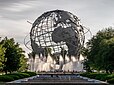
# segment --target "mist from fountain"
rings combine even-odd
[[[57,70],[61,70],[60,69],[64,71],[69,71],[73,72],[74,71],[78,72],[83,71],[83,66],[82,61],[78,60],[74,57],[72,56],[70,61],[70,58],[67,56],[65,56],[65,65],[63,61],[64,61],[62,56],[60,54],[59,63],[60,64],[56,64],[56,62],[49,54],[46,60],[46,57],[41,56],[40,58],[38,55],[35,55],[35,61],[34,59],[30,59],[30,70],[33,71],[37,72],[41,71],[39,72],[45,71],[45,72]],[[61,67],[62,65],[62,69]]]

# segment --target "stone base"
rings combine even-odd
[[[42,74],[32,77],[18,80],[6,83],[6,85],[108,85],[108,83],[101,81],[93,79],[90,79],[86,77],[83,77],[78,74]]]

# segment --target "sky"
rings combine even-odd
[[[36,18],[37,18],[42,14],[47,11],[56,10],[56,9],[68,11],[72,13],[78,17],[81,21],[82,24],[86,27],[90,29],[93,35],[95,35],[98,31],[104,29],[102,28],[110,27],[110,26],[114,27],[114,0],[0,0],[0,37],[4,38],[6,36],[9,38],[14,38],[16,42],[18,42],[23,49],[28,53],[30,52],[24,45],[24,39],[26,35],[28,35],[32,26],[31,24],[27,23],[27,21],[30,21],[32,23],[34,22]],[[87,38],[90,37],[88,34]]]

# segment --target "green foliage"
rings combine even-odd
[[[33,76],[38,75],[34,72],[23,72],[21,73],[26,73],[30,75],[31,76]]]
[[[107,74],[109,71],[109,73],[113,73],[112,72],[114,69],[114,30],[111,28],[107,28],[109,29],[105,29],[100,31],[87,42],[87,46],[86,51],[87,49],[87,55],[86,53],[88,61],[86,62],[89,62],[89,67],[90,65],[91,69],[102,70],[106,70]]]
[[[13,73],[4,75],[0,75],[0,82],[6,82],[13,81],[19,79],[25,78],[33,76],[37,75],[36,74],[35,72],[20,72],[18,73]]]
[[[82,68],[85,68],[83,69],[87,71],[85,72],[92,72],[90,68],[89,61],[86,59],[85,58],[83,65],[85,66]]]
[[[100,73],[96,75],[95,79],[104,81],[108,80],[106,78],[109,74],[102,73],[101,75]]]
[[[25,52],[21,49],[23,48],[20,48],[18,43],[15,43],[14,39],[13,38],[9,39],[6,37],[2,40],[1,39],[0,46],[0,68],[3,69],[1,70],[6,72],[4,73],[10,72],[10,73],[14,71],[20,70],[24,71],[23,70],[27,68],[27,64],[26,63],[27,61],[25,59],[25,55],[23,53]]]
[[[89,77],[90,78],[95,79],[99,77],[100,75],[100,77],[106,74],[94,73],[83,73],[85,74],[81,74],[81,76]]]
[[[1,44],[0,46],[0,71],[4,70],[3,69],[3,65],[5,65],[3,63],[7,60],[3,57],[5,56],[5,52],[6,48],[4,48]]]
[[[18,70],[19,72],[24,71],[26,71],[28,66],[27,63],[27,57],[26,59],[24,55],[23,54],[20,58],[20,68]]]
[[[101,80],[108,80],[114,78],[114,74],[108,74],[108,75],[104,77],[105,78]]]
[[[88,49],[84,47],[82,47],[81,52],[81,53],[85,58],[88,54]]]
[[[22,73],[20,72],[18,73],[14,73],[10,75],[13,75],[18,76],[20,79],[28,77],[30,77],[30,75],[26,73]]]
[[[15,79],[13,77],[6,75],[0,75],[0,82],[3,81],[1,82],[6,82],[13,81]]]
[[[13,74],[7,74],[7,76],[11,77],[15,80],[17,80],[21,78],[17,75]]]
[[[114,84],[114,78],[112,78],[107,81],[107,82],[111,84]]]
[[[101,73],[83,73],[79,75],[84,76],[89,78],[94,79],[95,79],[103,81],[107,81],[107,82],[112,84],[113,83],[114,85],[114,74]]]

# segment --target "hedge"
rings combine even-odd
[[[114,85],[114,74],[110,74],[102,73],[84,73],[79,75],[87,77],[94,79],[95,79],[103,81],[107,81],[107,82],[112,84],[113,83]]]
[[[15,80],[14,79],[14,78],[10,76],[6,75],[1,75],[0,78],[1,83],[2,82],[6,82],[7,80],[7,82]]]
[[[29,77],[34,76],[37,74],[34,72],[19,72],[17,73],[13,73],[4,75],[0,75],[0,82],[7,82],[16,80]]]
[[[38,75],[34,72],[23,72],[21,73],[26,73],[30,75],[31,76],[33,76]]]
[[[111,84],[114,84],[114,78],[112,78],[107,81],[107,82]]]

